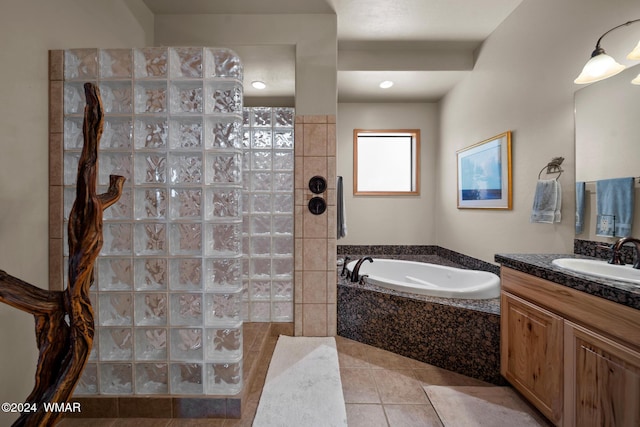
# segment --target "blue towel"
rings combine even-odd
[[[577,235],[583,233],[584,219],[585,192],[585,182],[576,182],[576,207],[575,230],[575,234]]]
[[[561,218],[560,212],[562,199],[561,192],[561,187],[556,179],[547,179],[545,180],[538,180],[536,187],[530,220],[533,223],[549,223],[560,222]]]
[[[625,237],[630,236],[632,227],[634,204],[634,178],[621,178],[596,181],[596,203],[597,207],[596,230],[596,236]]]

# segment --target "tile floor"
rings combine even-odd
[[[460,386],[464,385],[493,386],[490,384],[370,346],[340,337],[336,337],[342,382],[349,427],[413,427],[443,426],[422,387],[424,385],[441,385]],[[259,361],[257,378],[250,392],[242,419],[126,419],[65,419],[58,423],[56,427],[194,427],[198,426],[219,427],[251,427],[268,367],[268,360]],[[267,353],[271,356],[277,340],[275,336],[269,337]]]

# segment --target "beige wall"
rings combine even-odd
[[[87,47],[107,47],[112,48],[142,46],[152,38],[152,16],[140,1],[130,0],[92,1],[80,0],[3,0],[0,18],[0,61],[3,65],[0,82],[0,128],[2,132],[0,141],[0,269],[35,285],[47,288],[48,272],[48,101],[48,50]],[[33,317],[0,303],[0,340],[3,344],[0,350],[0,401],[22,402],[32,389],[37,356]],[[16,416],[0,413],[0,425],[8,425]]]
[[[337,174],[343,176],[345,202],[348,232],[346,237],[338,240],[338,245],[371,245],[378,244],[401,245],[424,245],[435,244],[435,229],[436,150],[438,135],[438,105],[434,103],[340,103],[338,107],[337,136]],[[421,156],[420,195],[391,197],[373,196],[353,196],[353,129],[420,129],[421,137]]]
[[[495,253],[521,252],[568,253],[573,252],[575,202],[574,131],[573,102],[574,92],[580,88],[572,83],[591,53],[598,37],[614,26],[640,16],[640,4],[635,0],[568,0],[560,2],[552,0],[525,0],[487,40],[479,50],[474,71],[442,101],[436,224],[438,245],[491,262]],[[513,211],[457,210],[456,205],[456,151],[507,130],[513,130]],[[563,193],[562,223],[558,224],[530,224],[529,218],[538,171],[555,156],[563,156],[565,172],[560,179]],[[637,41],[637,27],[634,31],[621,29],[615,37],[605,39],[604,45],[608,53],[622,60]],[[620,35],[627,39],[623,44]]]

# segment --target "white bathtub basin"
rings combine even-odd
[[[632,265],[618,265],[610,264],[606,261],[602,260],[578,259],[574,258],[560,258],[552,261],[553,264],[563,269],[583,274],[595,276],[603,278],[630,282],[640,284],[640,270],[632,268]]]

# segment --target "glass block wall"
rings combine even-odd
[[[230,49],[187,48],[100,49],[66,50],[64,56],[64,214],[67,221],[75,195],[76,169],[83,141],[82,126],[84,103],[83,84],[90,80],[100,86],[105,112],[104,133],[100,143],[98,192],[105,192],[110,174],[124,175],[127,179],[121,201],[104,212],[104,244],[96,265],[96,276],[91,295],[96,317],[96,335],[90,361],[76,390],[76,395],[118,395],[161,394],[222,395],[238,393],[242,387],[242,85],[243,69],[239,59]]]
[[[294,127],[295,113],[293,108],[252,107],[244,109],[243,130],[244,175],[243,210],[243,248],[244,252],[243,301],[243,320],[255,322],[293,322],[294,256]]]

